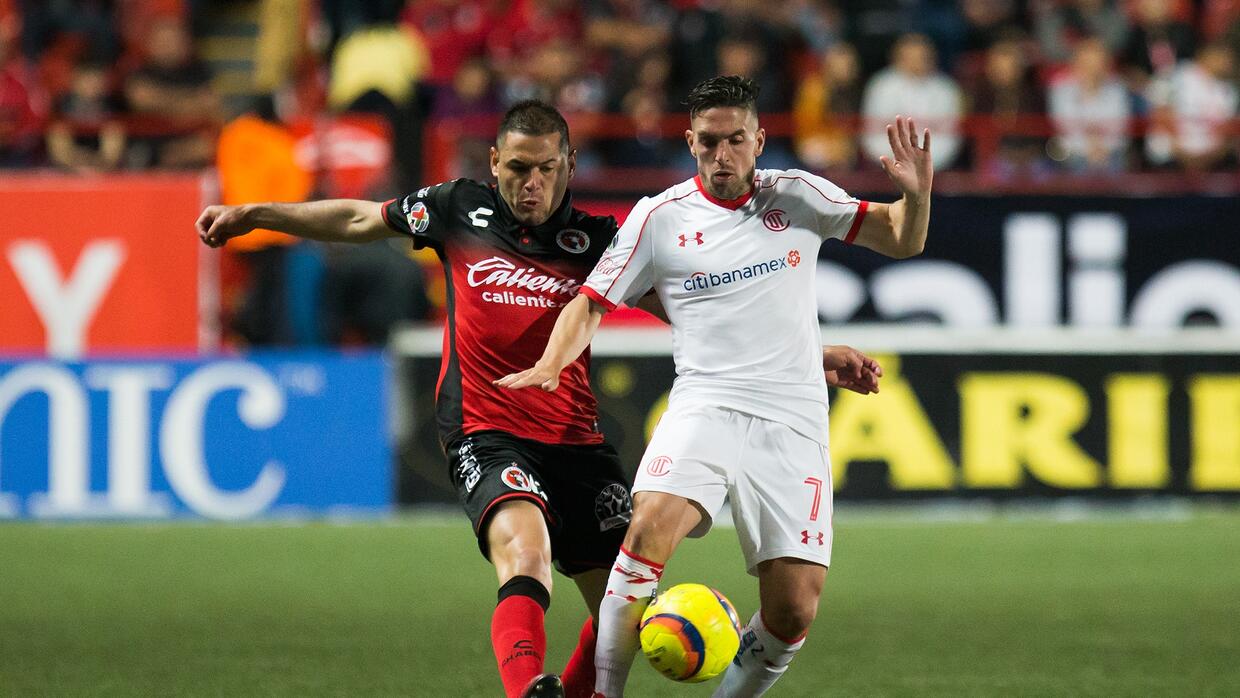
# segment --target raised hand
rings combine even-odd
[[[251,231],[255,227],[245,222],[240,206],[228,206],[216,205],[207,207],[200,215],[195,225],[201,240],[210,247],[217,248],[225,244],[229,239],[243,235]]]
[[[886,130],[893,157],[879,156],[880,164],[893,182],[904,194],[921,197],[927,196],[931,189],[933,174],[929,129],[924,129],[919,146],[916,126],[912,117],[897,116],[894,124],[888,124]]]

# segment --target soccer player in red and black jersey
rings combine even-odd
[[[383,203],[353,200],[207,207],[196,223],[201,239],[214,248],[255,228],[273,229],[318,241],[367,242],[389,237],[410,237],[417,248],[430,247],[442,258],[447,284],[448,315],[437,395],[437,420],[453,483],[476,532],[481,551],[496,567],[500,592],[490,631],[496,659],[507,696],[591,695],[594,679],[595,622],[586,619],[575,651],[561,677],[542,673],[545,651],[544,614],[549,604],[553,565],[574,580],[594,617],[630,518],[631,498],[616,452],[597,430],[596,402],[588,383],[589,352],[565,369],[558,392],[507,391],[491,381],[534,364],[540,356],[561,308],[573,298],[617,231],[615,219],[591,216],[572,207],[568,186],[576,165],[565,120],[554,108],[535,100],[515,104],[503,117],[490,158],[498,186],[461,179],[424,188],[411,195]],[[646,309],[663,315],[653,294]]]

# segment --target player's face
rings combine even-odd
[[[685,132],[689,147],[697,162],[698,173],[706,189],[714,196],[725,199],[737,198],[752,189],[757,156],[762,153],[765,137],[764,129],[759,128],[756,114],[742,107],[714,107],[698,113],[691,121],[691,129]]]
[[[563,152],[561,148],[561,136],[557,133],[536,136],[513,131],[507,133],[498,148],[491,147],[491,173],[497,178],[499,191],[519,222],[525,225],[534,226],[544,223],[561,204],[575,169],[575,151]]]

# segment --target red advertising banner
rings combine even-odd
[[[35,175],[0,177],[0,353],[45,353],[67,359],[94,353],[196,351],[200,346],[201,295],[213,287],[214,275],[204,279],[199,268],[203,248],[192,228],[202,204],[202,178],[196,175],[86,177]]]

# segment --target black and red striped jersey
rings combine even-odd
[[[561,308],[572,300],[617,231],[615,218],[589,215],[571,207],[571,194],[543,225],[528,227],[518,222],[495,187],[464,179],[425,187],[411,195],[384,203],[383,218],[392,229],[412,237],[415,248],[431,247],[443,263],[446,283],[447,319],[436,399],[437,422],[443,447],[461,435],[492,429],[541,442],[555,444],[597,444],[603,440],[597,426],[596,402],[589,385],[589,349],[563,371],[559,389],[550,393],[534,389],[514,391],[494,387],[492,380],[533,366],[541,356]]]

